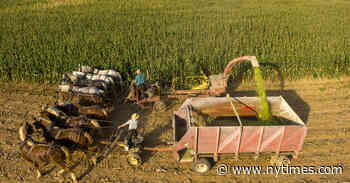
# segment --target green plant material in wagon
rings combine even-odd
[[[257,83],[256,91],[259,96],[259,99],[260,109],[258,113],[258,119],[261,120],[265,121],[273,119],[272,118],[272,116],[270,112],[268,103],[266,98],[266,94],[265,90],[261,73],[259,67],[255,67],[254,70],[256,85]]]

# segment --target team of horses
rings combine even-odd
[[[120,74],[113,70],[100,70],[87,66],[79,66],[78,71],[73,71],[72,73],[64,74],[63,78],[58,88],[57,93],[70,95],[70,98],[64,100],[57,98],[56,103],[44,106],[37,117],[33,117],[33,120],[24,122],[20,127],[18,131],[19,137],[22,142],[20,149],[23,159],[35,168],[38,178],[42,176],[41,165],[52,163],[61,170],[57,173],[61,175],[66,171],[74,182],[78,182],[76,175],[69,166],[71,162],[71,154],[75,151],[81,151],[94,164],[96,164],[101,145],[109,144],[103,138],[103,133],[100,121],[106,119],[113,109],[113,105],[109,102],[114,100],[117,96],[118,89],[122,87],[122,80]],[[80,100],[76,102],[71,98],[76,97],[87,96],[96,100],[92,102],[82,104]]]

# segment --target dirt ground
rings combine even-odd
[[[350,134],[350,78],[328,80],[306,80],[283,83],[283,91],[280,91],[281,83],[267,82],[265,87],[268,91],[268,95],[282,95],[301,118],[307,125],[308,131],[300,157],[292,160],[292,165],[299,166],[320,166],[341,165],[344,173],[335,175],[278,175],[239,175],[229,174],[221,176],[215,172],[218,165],[224,163],[229,166],[245,166],[249,165],[256,166],[267,166],[271,155],[266,155],[256,160],[249,155],[242,156],[238,161],[230,157],[222,159],[205,175],[199,175],[191,171],[191,164],[180,164],[175,161],[170,152],[144,152],[143,157],[145,161],[139,168],[130,167],[125,160],[126,152],[117,146],[112,153],[93,168],[89,168],[87,161],[83,159],[81,154],[75,153],[73,159],[74,163],[80,163],[73,170],[79,178],[80,182],[89,183],[100,182],[139,183],[152,182],[159,183],[186,182],[203,182],[207,183],[218,182],[344,182],[350,182],[350,144],[349,140]],[[58,169],[50,165],[43,168],[47,172],[42,178],[36,179],[33,169],[21,159],[19,151],[20,139],[19,141],[17,130],[21,123],[35,115],[40,111],[42,105],[54,102],[54,92],[52,86],[22,83],[0,83],[0,182],[31,182],[35,183],[44,182],[71,182],[67,175],[65,181],[56,175]],[[134,112],[141,112],[142,132],[145,137],[145,146],[152,147],[164,147],[167,143],[172,141],[172,112],[180,106],[181,101],[167,101],[169,108],[164,112],[157,113],[148,111],[144,111],[130,104],[117,106],[111,118],[118,124],[126,120]],[[231,94],[237,96],[248,96],[255,95],[254,91],[255,85],[251,83],[244,83]]]

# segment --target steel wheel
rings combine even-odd
[[[200,159],[193,164],[193,170],[198,173],[202,173],[201,174],[205,173],[209,171],[211,167],[211,165],[208,159],[206,158],[202,158]]]
[[[280,156],[278,159],[277,165],[279,166],[286,165],[290,165],[291,163],[291,158],[290,160],[289,156]]]
[[[278,166],[287,165],[291,164],[291,160],[290,156],[286,155],[281,155],[283,156],[277,156],[279,157],[274,156],[271,158],[270,163],[273,165]]]
[[[127,158],[128,163],[133,166],[138,166],[142,164],[142,160],[139,154],[135,152],[131,153],[130,153]]]

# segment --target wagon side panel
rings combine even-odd
[[[189,148],[194,149],[196,145],[195,140],[196,132],[196,128],[192,128],[194,127],[190,128],[189,128],[183,137],[177,142],[175,142],[175,149],[173,149],[177,152],[185,148]]]
[[[220,129],[220,133],[218,145],[218,153],[232,153],[236,152],[239,146],[239,141],[241,133],[240,128],[241,127],[221,127]]]
[[[283,137],[284,130],[284,126],[265,126],[264,128],[264,132],[262,136],[261,143],[260,152],[275,152],[280,151],[281,140],[283,141],[283,139],[280,139]]]
[[[261,132],[260,128],[256,126],[245,126],[247,127],[243,127],[243,131],[240,144],[239,152],[256,152],[258,148],[259,144],[259,136]]]
[[[217,148],[218,131],[221,128],[217,127],[198,127],[198,137],[197,152],[200,153],[215,153],[217,152]]]
[[[304,140],[306,133],[306,127],[304,126],[289,126],[285,127],[285,132],[283,140],[281,144],[281,151],[297,151],[301,150]]]
[[[180,161],[181,157],[179,152],[187,148],[192,149],[194,148],[195,144],[194,145],[195,132],[195,128],[189,128],[187,131],[179,141],[176,141],[174,142],[173,153],[174,158],[178,161]]]

